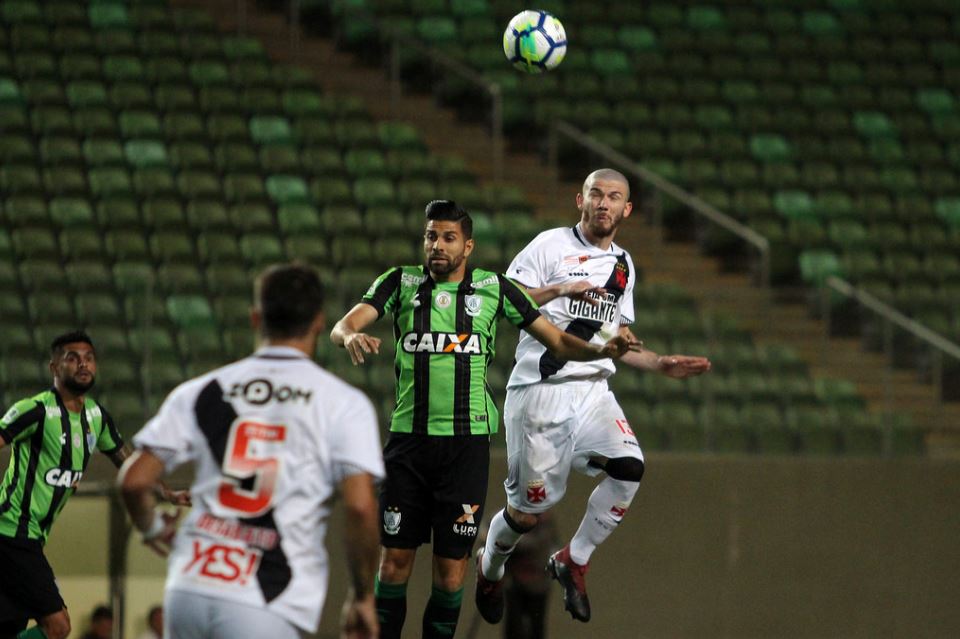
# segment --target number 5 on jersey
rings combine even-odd
[[[222,467],[223,480],[219,489],[219,499],[222,505],[248,516],[258,516],[266,512],[271,506],[280,464],[279,457],[270,453],[285,442],[286,426],[266,424],[248,420],[238,421],[231,428]]]

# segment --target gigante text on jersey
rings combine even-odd
[[[569,313],[573,316],[578,318],[594,320],[606,323],[610,323],[615,321],[617,312],[617,298],[613,293],[608,293],[604,296],[591,294],[591,298],[599,303],[594,304],[589,301],[580,299],[570,299],[569,304]]]

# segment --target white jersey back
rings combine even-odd
[[[562,297],[557,298],[543,305],[541,311],[549,321],[562,330],[588,341],[602,344],[618,334],[621,325],[632,323],[634,318],[633,293],[636,274],[632,260],[627,252],[614,243],[606,251],[586,242],[579,226],[556,228],[540,233],[512,261],[506,274],[529,289],[583,280],[606,289],[606,296],[595,298],[598,304]],[[611,359],[582,362],[566,362],[555,357],[527,332],[521,332],[515,358],[516,362],[508,383],[508,389],[544,381],[561,381],[566,378],[607,377],[616,370]]]
[[[168,396],[157,414],[132,440],[138,448],[148,448],[163,461],[168,472],[187,461],[196,463],[192,492],[193,508],[179,529],[169,561],[167,588],[204,594],[271,610],[307,632],[316,631],[327,588],[328,562],[323,542],[331,499],[341,478],[365,472],[382,479],[384,472],[376,416],[371,402],[361,393],[290,347],[267,347],[249,357],[184,383]]]

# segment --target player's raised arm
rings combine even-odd
[[[598,359],[610,358],[617,359],[632,351],[638,351],[642,348],[642,344],[631,336],[619,335],[613,338],[603,345],[592,344],[566,332],[561,331],[544,317],[540,317],[524,329],[545,346],[554,356],[567,361],[590,361]]]
[[[136,451],[124,463],[118,476],[118,482],[124,503],[131,517],[133,524],[142,534],[144,543],[150,547],[161,556],[166,556],[170,549],[175,531],[175,524],[179,514],[165,514],[156,510],[155,487],[164,473],[164,465],[160,459],[148,451]]]
[[[339,487],[346,510],[346,532],[344,539],[351,582],[351,586],[343,607],[341,622],[342,636],[351,639],[364,639],[378,636],[378,626],[373,584],[378,564],[379,550],[378,507],[374,490],[374,477],[368,473],[359,473],[343,478]]]
[[[373,306],[362,301],[353,307],[343,318],[336,323],[330,334],[331,341],[336,345],[345,348],[348,352],[354,365],[365,363],[364,354],[379,354],[381,339],[361,332],[379,318],[379,311]]]

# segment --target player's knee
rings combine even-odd
[[[509,527],[516,532],[520,534],[524,534],[536,527],[539,521],[540,514],[525,513],[517,510],[509,506],[504,513],[504,518]]]
[[[645,467],[643,460],[631,457],[622,457],[607,460],[604,466],[605,473],[614,479],[639,483],[642,479],[644,473]]]
[[[71,626],[69,617],[65,610],[47,616],[40,620],[39,625],[48,639],[65,639],[70,634]]]
[[[392,549],[386,549],[382,555],[379,570],[379,580],[384,583],[395,584],[406,583],[409,579],[414,564],[415,553],[411,551]]]

